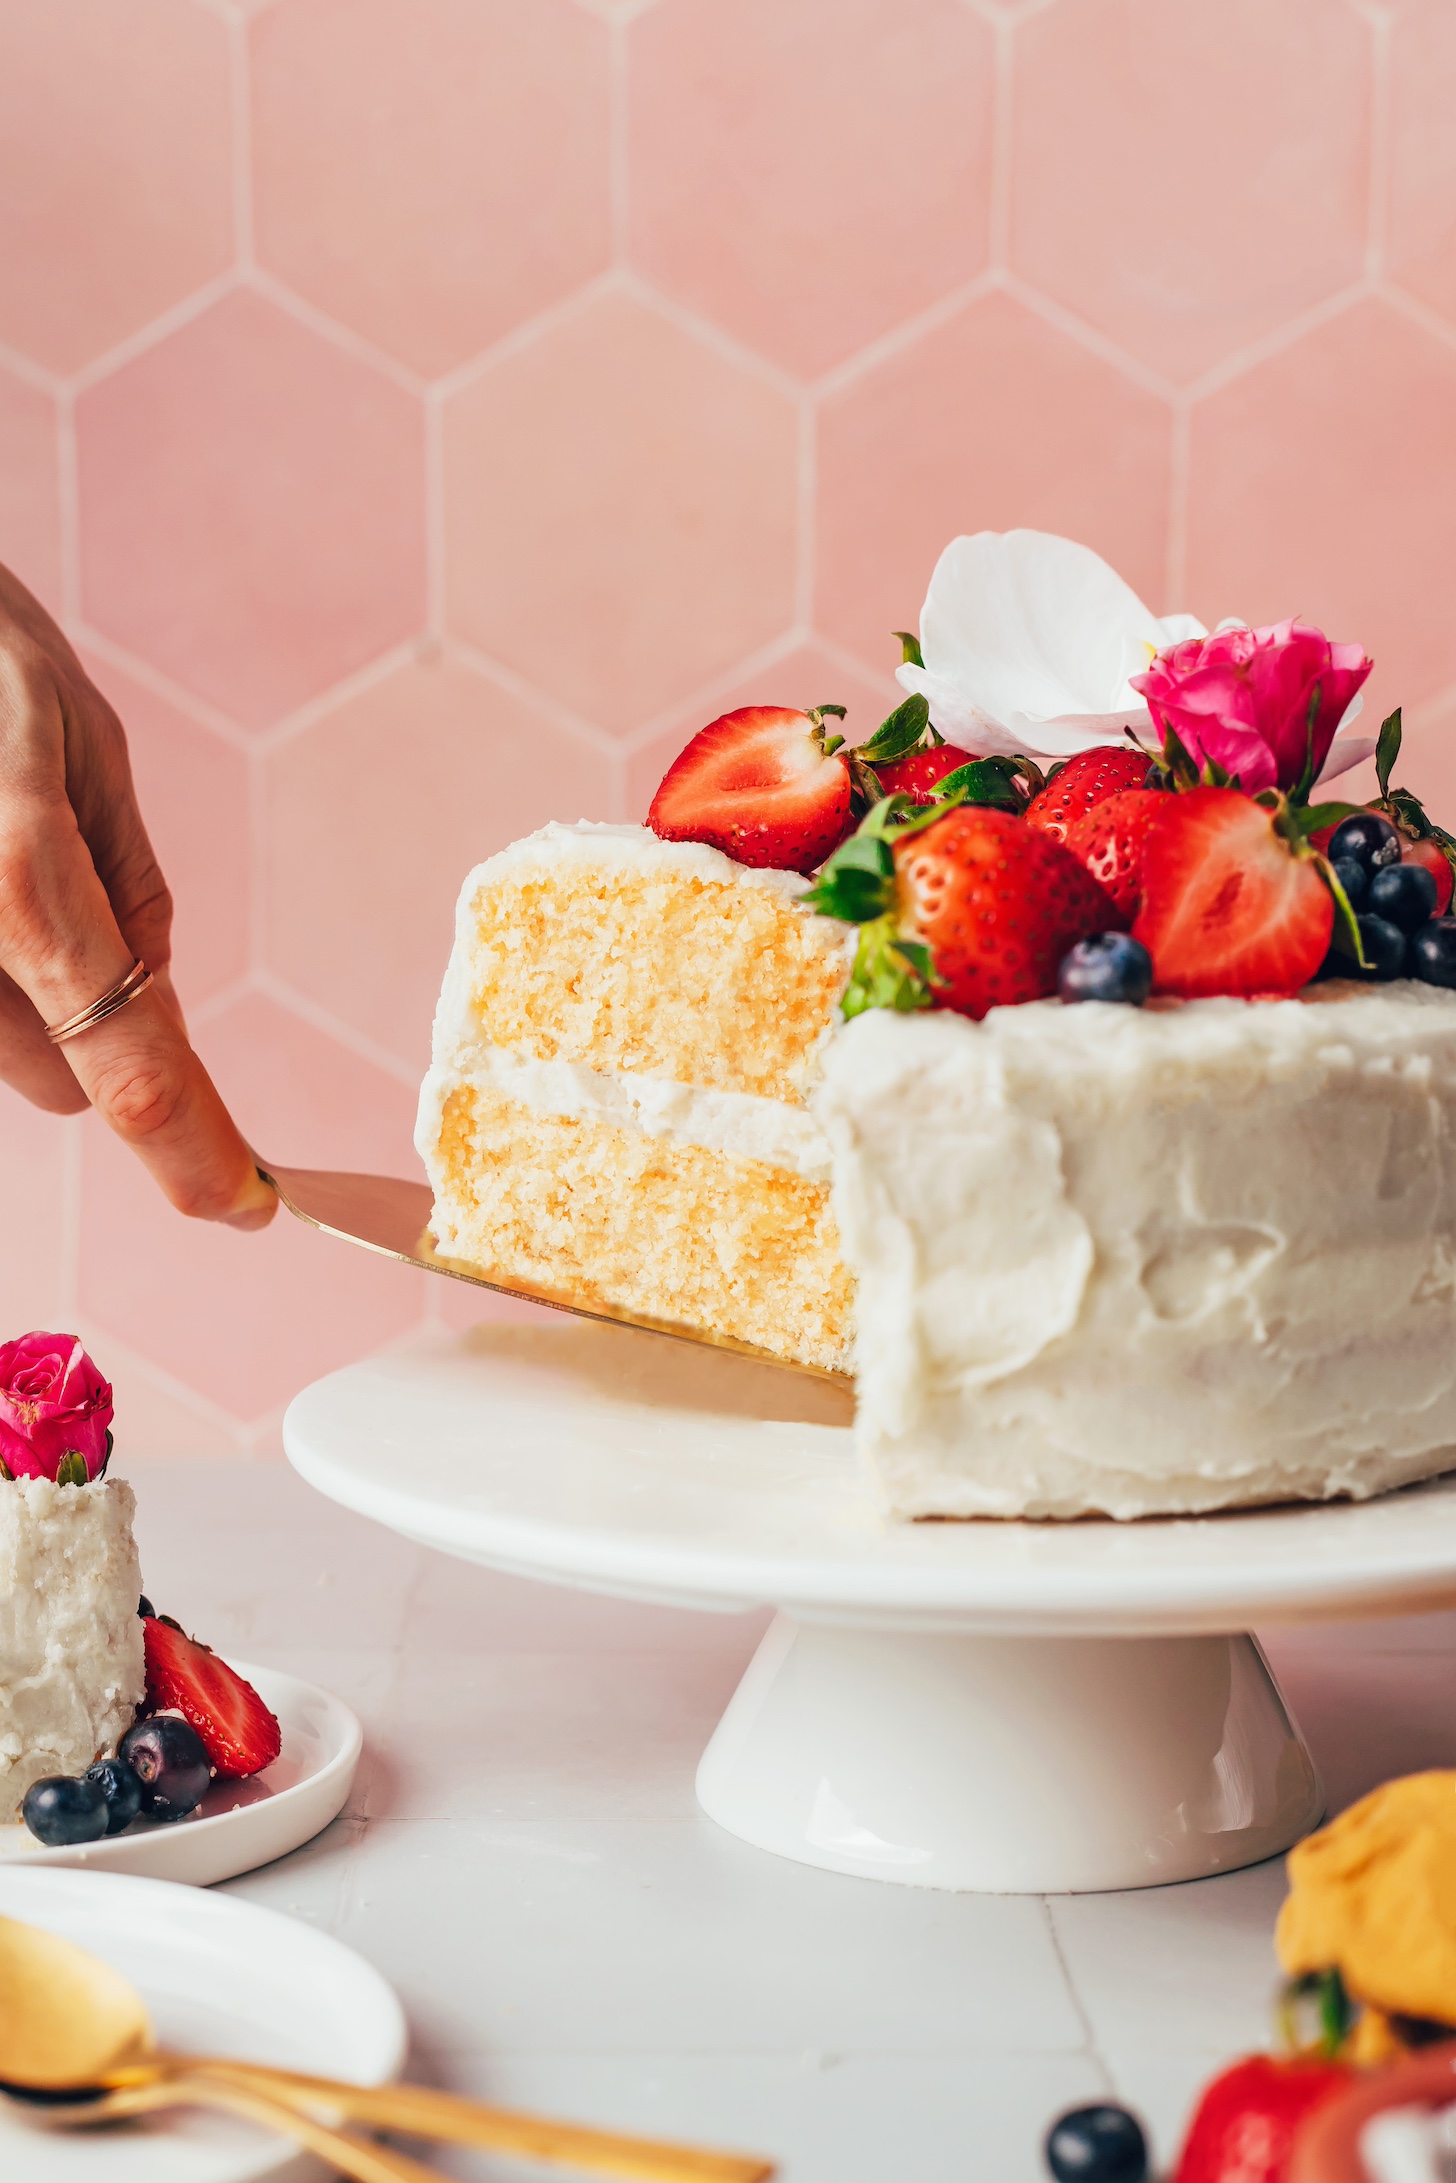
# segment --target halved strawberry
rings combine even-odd
[[[1097,804],[1118,793],[1146,787],[1153,760],[1145,754],[1125,744],[1096,747],[1073,756],[1031,800],[1024,814],[1028,822],[1065,841],[1071,825]]]
[[[935,786],[952,772],[972,762],[972,754],[948,742],[937,746],[919,749],[904,757],[887,762],[874,762],[874,772],[885,795],[906,795],[917,805],[927,806],[936,800]]]
[[[1121,929],[1127,921],[1069,851],[1043,830],[1029,828],[1020,816],[986,807],[960,805],[925,829],[893,845],[897,935],[928,948],[935,979],[929,1004],[980,1019],[992,1007],[1042,998],[1055,992],[1059,963],[1074,943],[1097,932]]]
[[[1162,793],[1139,788],[1125,790],[1105,798],[1071,824],[1066,835],[1066,845],[1131,920],[1140,904],[1142,853],[1149,827],[1166,801]]]
[[[253,1687],[205,1646],[185,1635],[172,1621],[153,1616],[143,1619],[147,1708],[150,1712],[179,1711],[196,1729],[220,1778],[241,1778],[257,1773],[278,1757],[282,1746],[280,1724]]]
[[[646,824],[665,841],[700,841],[751,867],[812,873],[844,838],[852,823],[852,777],[840,737],[826,731],[825,715],[843,715],[844,707],[824,706],[805,712],[758,705],[727,713],[698,732],[668,769],[653,798]]]
[[[1335,909],[1312,856],[1303,855],[1276,829],[1271,812],[1234,789],[1201,787],[1163,798],[1163,808],[1149,826],[1142,852],[1142,900],[1132,931],[1153,957],[1155,990],[1187,997],[1294,993],[1311,980],[1328,950]]]

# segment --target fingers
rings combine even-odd
[[[9,977],[0,971],[0,1078],[34,1105],[51,1113],[68,1114],[84,1111],[88,1101],[61,1051],[47,1041],[40,1017],[30,1000]]]

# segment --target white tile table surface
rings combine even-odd
[[[329,1684],[365,1722],[366,1756],[349,1809],[316,1843],[230,1888],[328,1930],[369,1958],[397,1987],[411,2019],[417,2078],[566,2116],[773,2153],[791,2183],[1035,2183],[1043,2126],[1058,2107],[1111,2092],[1140,2109],[1166,2162],[1193,2089],[1225,2057],[1265,2042],[1275,1969],[1270,1936],[1284,1881],[1279,1862],[1217,1880],[1119,1895],[1037,1898],[959,1896],[859,1881],[782,1861],[728,1837],[696,1809],[693,1768],[763,1628],[763,1617],[698,1615],[588,1597],[491,1574],[417,1548],[316,1496],[279,1462],[117,1459],[137,1488],[144,1575],[154,1603],[222,1649]],[[1264,1636],[1338,1808],[1392,1773],[1456,1763],[1456,1615]],[[439,2163],[452,2176],[506,2179],[545,2172],[465,2154]]]

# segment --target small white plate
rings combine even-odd
[[[0,1823],[0,1873],[30,1865],[69,1866],[207,1886],[264,1865],[309,1841],[338,1814],[350,1792],[362,1747],[362,1730],[354,1713],[329,1691],[278,1671],[232,1662],[279,1719],[283,1739],[279,1760],[249,1780],[215,1783],[194,1816],[167,1825],[138,1820],[125,1833],[83,1846],[46,1847],[20,1822]]]
[[[231,1897],[120,1875],[6,1867],[0,1871],[0,1913],[66,1936],[115,1967],[143,1993],[160,2044],[183,2051],[222,2053],[376,2085],[392,2080],[402,2064],[407,2034],[399,2003],[385,1980],[351,1950],[300,1922]],[[325,2174],[320,2165],[288,2144],[228,2118],[186,2109],[120,2128],[89,2133],[48,2133],[0,2111],[0,2175],[30,2183],[262,2183],[302,2183]]]

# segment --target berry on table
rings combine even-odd
[[[120,1758],[108,1758],[97,1762],[87,1770],[84,1780],[99,1783],[106,1800],[107,1820],[106,1831],[109,1836],[120,1833],[137,1817],[142,1807],[142,1784],[133,1767]]]
[[[1045,2140],[1045,2161],[1056,2183],[1144,2183],[1148,2170],[1147,2146],[1141,2126],[1131,2112],[1110,2102],[1069,2110],[1054,2123]]]
[[[1152,990],[1153,962],[1146,948],[1126,933],[1097,933],[1077,943],[1063,958],[1058,973],[1058,992],[1063,1002],[1101,1001],[1141,1006]]]
[[[101,1839],[108,1831],[108,1805],[103,1787],[88,1778],[56,1776],[40,1779],[27,1790],[22,1805],[22,1816],[30,1832],[46,1847],[63,1847],[90,1843]]]
[[[135,1772],[141,1787],[142,1810],[157,1820],[175,1820],[186,1816],[198,1806],[211,1783],[212,1772],[204,1743],[190,1723],[176,1715],[161,1712],[135,1724],[123,1739],[118,1756]]]
[[[1342,887],[1352,908],[1357,910],[1363,906],[1370,879],[1366,866],[1353,857],[1343,857],[1332,861],[1332,867],[1336,878]]]
[[[1436,914],[1437,888],[1435,877],[1422,863],[1401,862],[1374,870],[1369,880],[1364,910],[1385,920],[1409,935]]]
[[[1397,926],[1381,916],[1362,914],[1357,917],[1362,949],[1368,966],[1363,972],[1351,962],[1346,975],[1362,977],[1371,982],[1387,982],[1401,976],[1404,970],[1407,946],[1406,934]]]
[[[1406,953],[1406,967],[1409,975],[1435,985],[1456,988],[1456,917],[1443,916],[1434,918],[1409,938]]]
[[[1369,873],[1401,861],[1401,839],[1395,827],[1378,812],[1356,812],[1337,826],[1330,838],[1327,852],[1332,863],[1347,858],[1360,863]]]

